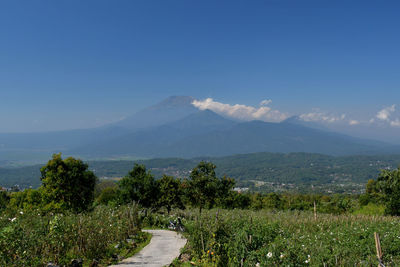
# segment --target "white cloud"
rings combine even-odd
[[[357,120],[351,120],[353,119],[349,120],[349,125],[357,125],[361,123]]]
[[[265,100],[264,100],[260,102],[260,106],[265,106],[269,105],[272,101],[273,100],[267,99]]]
[[[388,121],[391,114],[392,113],[395,111],[395,105],[393,104],[394,105],[385,108],[381,110],[377,113],[376,118],[380,119],[378,120]]]
[[[393,119],[391,118],[396,111],[396,105],[394,104],[386,107],[377,112],[377,113],[374,118],[369,119],[369,124],[373,124],[376,126],[385,126],[389,125],[393,127],[400,127],[400,120],[399,118]]]
[[[390,124],[391,126],[396,127],[400,127],[400,120],[398,119],[391,121]]]
[[[298,117],[304,121],[318,121],[328,123],[332,123],[341,121],[345,120],[346,116],[346,114],[343,114],[339,116],[335,115],[327,114],[327,113],[316,110],[316,111],[308,113],[302,114]]]
[[[208,109],[220,114],[242,120],[260,120],[274,122],[278,122],[283,120],[288,117],[286,113],[283,113],[277,110],[274,110],[266,105],[270,104],[272,100],[265,100],[261,102],[262,106],[258,107],[249,106],[238,104],[232,105],[219,102],[215,101],[211,98],[208,98],[204,100],[195,100],[191,103],[200,110],[204,110]]]

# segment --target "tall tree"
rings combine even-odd
[[[163,176],[159,181],[158,179],[159,197],[159,206],[163,207],[167,207],[166,208],[169,214],[172,208],[176,208],[183,209],[184,207],[182,200],[182,194],[181,181],[171,176],[163,175]]]
[[[216,176],[215,169],[216,167],[213,163],[201,161],[192,171],[189,178],[185,181],[186,195],[189,200],[194,207],[199,207],[200,213],[203,208],[207,206],[212,207],[215,203],[219,193],[219,188],[221,188],[218,178]]]
[[[2,191],[0,186],[0,210],[5,209],[8,204],[10,200],[10,198],[7,192],[6,191]]]
[[[61,153],[57,154],[54,154],[51,160],[46,165],[41,168],[41,173],[43,200],[47,209],[59,211],[70,210],[77,212],[86,211],[91,205],[94,198],[94,190],[97,178],[92,171],[88,170],[88,165],[82,162],[81,160],[70,157],[64,160],[61,158]]]
[[[400,167],[397,169],[392,171],[388,170],[382,170],[379,176],[377,181],[378,187],[384,195],[385,207],[386,205],[385,213],[389,215],[396,215],[396,216],[400,215]]]
[[[128,175],[123,178],[119,183],[119,187],[121,191],[122,200],[125,202],[135,201],[140,203],[143,207],[153,207],[156,205],[158,198],[158,190],[156,182],[153,175],[148,171],[144,165],[135,164],[133,168]]]

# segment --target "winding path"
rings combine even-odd
[[[184,247],[187,240],[177,233],[173,231],[163,230],[143,230],[153,235],[149,244],[145,247],[138,253],[132,257],[125,259],[116,265],[110,266],[111,267],[136,267],[140,266],[151,267],[160,267],[171,264],[175,258],[179,257],[180,253],[180,249]]]

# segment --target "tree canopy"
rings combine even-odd
[[[82,160],[70,157],[63,160],[61,154],[54,154],[51,160],[49,160],[47,164],[41,168],[41,179],[43,184],[42,189],[43,199],[46,209],[59,211],[70,210],[77,212],[86,211],[91,205],[94,198],[94,190],[97,178],[92,171],[88,170],[88,165],[82,162]]]
[[[400,168],[391,171],[389,170],[382,170],[377,180],[377,185],[378,189],[382,192],[384,196],[385,206],[386,206],[385,213],[389,215],[396,215],[396,216],[400,215]]]
[[[119,187],[121,191],[121,196],[123,201],[127,203],[133,201],[139,202],[142,206],[147,207],[152,207],[157,202],[158,192],[157,194],[158,188],[154,176],[148,171],[144,165],[135,164],[133,168],[128,175],[123,178],[119,183]]]
[[[234,180],[229,178],[225,177],[221,179],[217,178],[215,171],[216,165],[210,162],[206,162],[202,161],[193,169],[188,180],[185,181],[186,195],[189,200],[193,206],[199,207],[200,211],[205,207],[210,207],[214,206],[219,198],[221,199],[226,198],[229,194],[234,185]]]
[[[184,205],[182,201],[182,196],[183,194],[181,186],[181,181],[171,176],[164,175],[161,179],[156,182],[158,182],[159,194],[159,200],[158,202],[160,207],[166,207],[168,213],[170,212],[172,208],[178,208],[183,209]]]

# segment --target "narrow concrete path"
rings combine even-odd
[[[126,259],[122,261],[116,265],[110,267],[136,267],[140,266],[153,267],[160,267],[171,264],[175,258],[179,257],[180,253],[180,249],[183,248],[187,240],[177,233],[173,231],[165,230],[143,230],[153,235],[149,244],[145,247],[138,253],[132,257]]]

